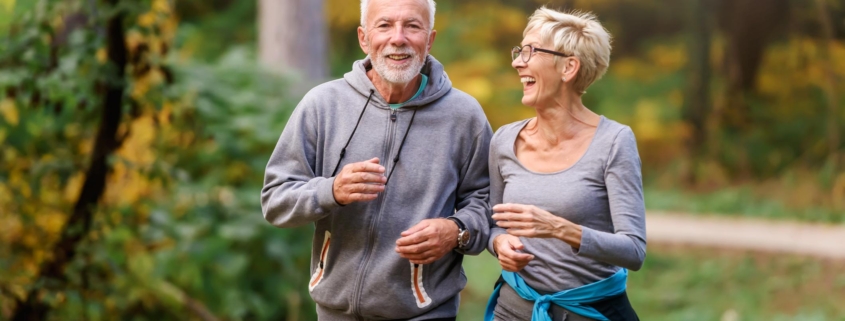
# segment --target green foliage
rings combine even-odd
[[[210,61],[214,60],[229,50],[231,46],[250,46],[255,44],[257,31],[256,25],[257,21],[257,0],[244,1],[230,0],[180,0],[175,2],[175,9],[180,21],[180,29],[187,29],[196,31],[186,33],[187,37],[181,41],[179,47],[182,52],[190,53],[194,60]]]
[[[85,165],[92,138],[95,133],[97,115],[95,106],[100,104],[101,89],[93,84],[104,82],[103,72],[108,66],[97,61],[95,51],[103,42],[102,37],[93,32],[81,29],[58,36],[61,32],[50,18],[78,10],[81,6],[72,2],[53,4],[41,1],[34,8],[18,17],[10,30],[11,37],[0,38],[0,159],[0,220],[4,230],[0,234],[0,291],[0,310],[5,314],[11,309],[12,297],[21,298],[30,287],[38,266],[49,253],[47,245],[56,241],[74,200],[65,189]]]
[[[172,280],[220,315],[233,319],[275,319],[313,314],[313,309],[308,307],[307,278],[301,276],[308,271],[312,228],[278,230],[263,220],[258,199],[263,180],[264,166],[294,105],[283,94],[284,82],[260,71],[249,51],[235,48],[212,66],[189,61],[178,65],[173,91],[194,96],[196,107],[173,113],[174,124],[196,134],[196,139],[189,147],[167,146],[175,149],[162,151],[162,159],[174,159],[169,175],[180,179],[173,183],[171,196],[155,205],[145,237],[156,243],[169,239],[173,242],[171,247],[156,252],[157,268],[164,279]]]
[[[295,102],[285,92],[287,81],[262,71],[249,49],[232,48],[211,63],[179,58],[166,50],[173,45],[173,23],[166,0],[144,2],[124,1],[112,9],[102,6],[91,12],[84,1],[56,2],[42,1],[13,24],[11,37],[3,38],[0,50],[0,156],[0,268],[0,319],[7,319],[29,289],[38,289],[39,299],[51,306],[50,320],[86,319],[183,320],[207,312],[227,320],[256,319],[312,319],[314,314],[305,283],[309,263],[311,228],[277,230],[262,218],[259,199],[264,167]],[[64,271],[65,280],[35,280],[79,194],[103,107],[103,86],[107,82],[127,83],[123,109],[127,112],[118,126],[123,145],[110,157],[111,173],[87,237],[76,246],[77,254]],[[108,79],[109,71],[119,67],[106,62],[104,21],[117,12],[124,12],[130,62],[126,79]],[[85,15],[78,25],[70,26],[70,15]]]

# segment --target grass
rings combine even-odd
[[[838,210],[826,207],[814,206],[788,206],[780,199],[760,197],[751,187],[734,187],[721,189],[710,192],[693,192],[676,189],[670,190],[646,186],[644,191],[646,207],[650,210],[671,211],[695,214],[709,214],[774,219],[781,219],[798,221],[845,224],[845,210]]]
[[[642,270],[630,273],[628,284],[629,297],[642,320],[703,320],[812,320],[832,320],[845,321],[845,273],[845,262],[820,260],[812,258],[748,252],[660,245],[650,245],[647,259]],[[462,292],[462,302],[458,320],[478,320],[482,317],[487,300],[500,269],[497,261],[486,252],[477,257],[466,257],[464,267],[469,279],[468,287]]]

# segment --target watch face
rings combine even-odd
[[[467,230],[463,231],[462,231],[459,236],[460,238],[460,244],[461,246],[465,246],[469,244],[470,238],[470,232]]]

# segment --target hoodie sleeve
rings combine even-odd
[[[262,213],[267,221],[278,227],[295,227],[316,221],[330,214],[332,210],[340,206],[335,200],[332,188],[335,177],[321,177],[316,175],[316,151],[318,139],[313,110],[307,95],[292,114],[267,164],[261,196]]]
[[[457,191],[457,203],[455,216],[463,222],[472,235],[471,241],[466,250],[458,250],[461,254],[477,255],[486,248],[489,232],[489,210],[488,197],[489,187],[488,160],[489,146],[492,135],[492,131],[485,119],[483,129],[474,138],[471,151],[468,158],[463,166],[463,173]]]

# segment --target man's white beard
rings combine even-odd
[[[389,83],[398,84],[407,84],[417,76],[424,64],[424,57],[421,59],[414,50],[409,47],[402,47],[388,46],[374,56],[371,55],[371,62],[375,70],[383,80]],[[392,66],[387,60],[391,58],[386,57],[393,54],[404,55],[408,55],[411,63],[404,68]]]

